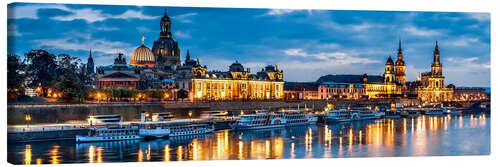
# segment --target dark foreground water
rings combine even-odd
[[[490,116],[485,114],[464,114],[455,116],[420,116],[416,118],[408,118],[386,119],[338,124],[302,126],[278,129],[247,131],[234,131],[228,130],[218,131],[213,134],[180,139],[161,139],[149,141],[131,141],[88,143],[78,144],[72,141],[38,142],[8,145],[8,161],[15,164],[46,164],[69,163],[135,162],[150,161],[224,160],[257,159],[329,158],[336,157],[426,156],[449,155],[490,155]]]

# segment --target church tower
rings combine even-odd
[[[155,57],[156,63],[156,67],[164,71],[170,72],[174,72],[178,66],[180,66],[181,61],[180,60],[180,50],[178,46],[178,42],[174,40],[172,36],[171,30],[172,22],[168,16],[165,8],[165,12],[160,22],[160,30],[159,39],[154,42],[152,49],[152,51]]]
[[[387,61],[385,66],[384,81],[386,83],[391,83],[395,82],[395,78],[394,63],[391,57],[389,56],[388,60]]]
[[[440,62],[440,52],[438,46],[438,41],[436,41],[434,53],[434,57],[433,62],[431,66],[432,77],[433,76],[442,76],[442,66]]]
[[[92,53],[91,48],[89,52],[89,57],[87,63],[87,67],[86,65],[87,69],[85,70],[87,70],[87,74],[89,75],[94,73],[94,62],[92,57]]]
[[[438,41],[436,41],[434,53],[433,62],[431,66],[431,76],[429,79],[429,86],[432,88],[444,88],[444,77],[442,74],[442,65],[440,62],[440,53],[438,45]]]
[[[405,63],[403,59],[403,56],[401,44],[401,40],[399,40],[399,47],[397,56],[397,60],[395,64],[395,69],[396,83],[397,83],[404,86],[406,82],[406,78],[405,69],[406,68]]]

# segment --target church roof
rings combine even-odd
[[[121,72],[117,71],[117,72],[110,73],[102,76],[98,78],[98,81],[138,81],[141,79],[131,75]]]
[[[392,59],[393,58],[389,56],[388,61],[387,59],[386,65],[394,65],[394,63]]]
[[[321,83],[326,82],[345,83],[363,83],[363,75],[347,75],[344,74],[340,75],[326,75],[319,78],[316,82]],[[371,75],[367,75],[368,83],[382,82],[384,81],[384,77],[382,76]]]
[[[319,83],[315,82],[285,82],[284,85],[284,90],[289,91],[317,91],[318,89]]]

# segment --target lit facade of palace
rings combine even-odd
[[[333,83],[325,82],[321,84],[320,83],[318,90],[320,99],[351,99],[355,100],[360,99],[366,97],[366,90],[365,85],[358,83]]]
[[[440,102],[451,101],[453,97],[453,88],[449,88],[445,87],[444,81],[444,77],[442,74],[442,65],[440,61],[440,54],[437,41],[436,42],[434,53],[434,57],[433,62],[431,66],[431,71],[429,72],[422,73],[420,77],[421,86],[417,88],[418,99],[423,102]]]
[[[396,73],[394,67],[394,63],[391,57],[389,57],[386,63],[385,68],[384,77],[384,81],[382,82],[368,82],[367,78],[363,77],[363,81],[366,88],[366,95],[370,98],[388,98],[395,97],[399,95],[401,95],[401,91],[400,87],[397,86],[396,77]]]
[[[278,100],[283,99],[284,94],[283,89],[284,85],[283,76],[283,71],[279,71],[277,66],[267,66],[259,72],[255,74],[251,74],[249,69],[245,70],[241,64],[236,61],[229,67],[229,71],[225,72],[212,71],[208,72],[206,66],[201,66],[199,60],[195,61],[191,59],[187,54],[185,63],[177,69],[176,83],[180,89],[188,90],[189,94],[189,99],[194,101],[201,100]]]

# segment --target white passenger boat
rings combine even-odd
[[[351,114],[349,110],[345,109],[341,109],[339,110],[329,111],[327,115],[324,119],[324,122],[327,123],[344,122],[352,121],[351,120]]]
[[[462,110],[460,110],[454,107],[443,107],[442,110],[443,114],[445,114],[458,115],[462,113]]]
[[[426,115],[443,115],[443,111],[440,109],[426,109],[424,113]]]
[[[155,138],[171,137],[189,135],[196,135],[210,133],[214,131],[214,126],[212,125],[201,123],[196,123],[191,120],[184,120],[156,119],[152,119],[156,121],[146,121],[145,116],[143,111],[141,114],[141,122],[131,124],[132,126],[136,126],[140,129],[139,131],[139,135],[146,138],[154,137]]]
[[[131,140],[135,140],[143,138],[139,135],[139,131],[138,127],[123,127],[121,117],[120,115],[94,115],[89,117],[88,119],[90,127],[89,130],[88,135],[85,136],[81,135],[76,135],[75,138],[76,142],[95,142],[110,141]]]
[[[93,142],[112,141],[131,140],[135,140],[143,138],[139,135],[139,129],[137,128],[90,128],[89,130],[89,134],[86,136],[82,136],[78,135],[74,138],[76,138],[76,142]]]
[[[297,110],[285,110],[281,111],[271,112],[265,111],[261,111],[255,114],[242,115],[235,123],[231,125],[233,130],[246,130],[257,129],[276,128],[280,128],[288,126],[306,125],[313,124],[317,123],[317,117],[307,114]]]
[[[355,110],[339,109],[341,110],[337,110],[328,112],[328,115],[324,118],[324,122],[327,123],[343,122],[354,121],[363,120],[378,119],[384,116],[384,113],[380,112],[377,112],[373,110]]]

